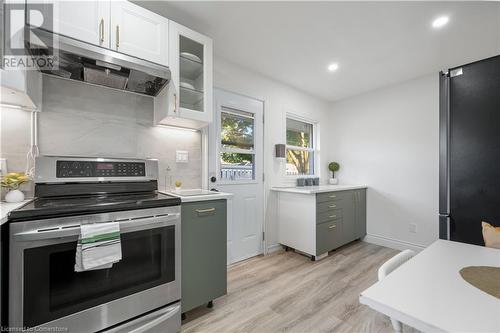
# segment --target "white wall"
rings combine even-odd
[[[340,163],[341,169],[337,174],[341,183],[364,184],[368,185],[367,210],[367,240],[376,243],[397,248],[420,247],[427,246],[438,238],[438,157],[439,151],[438,104],[439,100],[438,73],[430,75],[338,102],[333,104],[329,128],[332,133],[332,140],[329,144],[330,158]],[[417,224],[417,233],[409,233],[409,223]]]
[[[264,101],[264,116],[265,120],[264,133],[264,151],[265,193],[266,239],[267,247],[271,249],[276,248],[278,236],[278,226],[275,215],[276,209],[275,195],[269,189],[274,186],[281,186],[295,183],[295,179],[285,176],[285,164],[274,158],[274,144],[285,143],[285,113],[290,112],[318,122],[320,126],[320,142],[325,146],[328,141],[328,128],[327,124],[329,111],[329,103],[273,80],[216,57],[214,61],[214,86],[223,89]],[[320,151],[320,173],[323,183],[328,179],[327,162]]]

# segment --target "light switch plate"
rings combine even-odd
[[[177,150],[176,153],[176,162],[179,163],[188,163],[189,159],[189,153],[190,152],[186,151]]]

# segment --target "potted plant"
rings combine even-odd
[[[339,163],[335,162],[330,162],[328,166],[328,168],[332,173],[332,177],[333,178],[329,179],[329,184],[335,185],[338,184],[338,180],[339,179],[335,178],[335,172],[339,170],[340,168],[340,167]]]
[[[5,201],[11,203],[20,202],[24,200],[24,193],[19,190],[20,185],[29,181],[31,179],[23,173],[9,173],[1,178],[1,184],[0,182],[1,187],[8,189],[8,193],[5,196]]]

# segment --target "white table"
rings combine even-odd
[[[500,250],[450,241],[438,240],[406,263],[391,273],[383,280],[376,283],[361,293],[360,302],[367,305],[375,310],[417,329],[426,332],[500,332],[500,300],[474,287],[464,280],[459,273],[461,268],[469,266],[491,266],[500,267]]]

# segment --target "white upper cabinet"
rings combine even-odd
[[[31,111],[41,111],[42,95],[42,76],[40,72],[35,70],[26,70],[21,66],[14,68],[8,68],[6,63],[5,66],[0,65],[0,109],[3,107],[17,107]],[[11,37],[5,40],[5,49],[0,49],[2,51],[9,52],[10,45],[23,45],[24,41],[24,35],[20,33],[26,23],[24,15],[11,15],[11,28],[18,29],[11,31]]]
[[[141,7],[126,1],[111,1],[111,48],[120,52],[163,65],[168,66],[168,24],[169,20],[161,16]]]
[[[206,36],[192,30],[175,22],[169,21],[169,53],[170,67],[172,74],[172,79],[175,85],[177,92],[177,101],[180,117],[198,122],[201,126],[211,122],[213,117],[213,91],[212,74],[213,70],[212,47],[212,40]]]
[[[89,43],[105,47],[109,47],[110,43],[110,2],[106,1],[58,1],[53,3],[53,8],[54,18],[53,23],[54,32]]]
[[[32,70],[4,70],[0,69],[0,106],[16,106],[29,111],[41,111],[42,97],[42,76],[40,72]]]
[[[99,46],[112,49],[122,53],[163,65],[168,66],[168,43],[169,34],[168,30],[169,20],[166,18],[127,1],[98,1],[94,0],[86,1],[48,1],[44,2],[52,4],[52,8],[48,5],[43,15],[53,15],[53,32]]]

